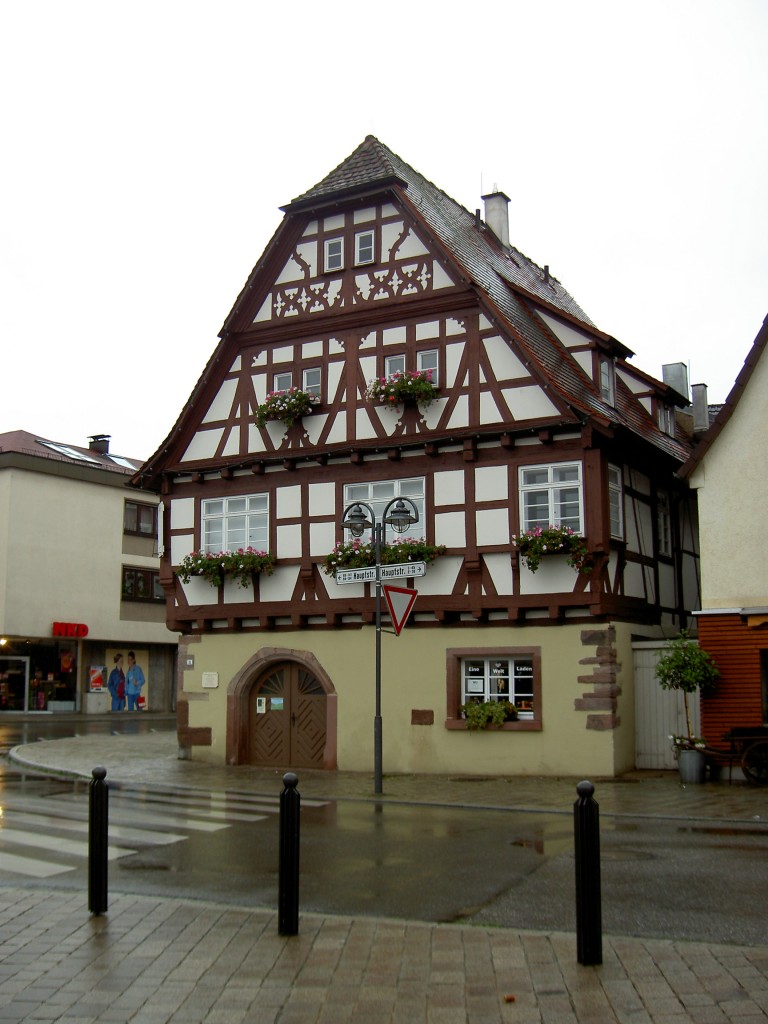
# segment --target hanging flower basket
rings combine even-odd
[[[254,574],[272,575],[274,571],[274,560],[272,554],[249,547],[231,552],[207,553],[193,552],[185,557],[181,563],[174,571],[182,582],[188,583],[192,577],[200,576],[204,578],[213,586],[219,586],[226,576],[232,578],[242,587],[250,585]]]
[[[408,401],[416,402],[420,407],[426,407],[438,396],[438,390],[432,382],[432,369],[415,372],[406,371],[394,373],[387,377],[375,378],[369,382],[365,395],[369,400],[393,407]]]
[[[567,554],[567,563],[578,572],[589,573],[592,568],[592,556],[588,551],[585,539],[568,527],[560,526],[549,526],[545,528],[538,527],[515,536],[512,539],[522,559],[530,571],[536,572],[540,565],[541,558],[547,555]]]
[[[272,392],[268,394],[265,402],[257,407],[255,418],[256,425],[262,429],[269,421],[282,421],[286,427],[292,426],[295,421],[311,413],[320,401],[319,396],[304,391],[298,388],[294,387],[286,390]]]
[[[376,563],[375,543],[356,538],[349,542],[339,542],[323,560],[321,567],[326,574],[335,578],[338,570],[373,567]],[[381,546],[380,555],[382,565],[412,562],[423,562],[430,564],[439,556],[445,553],[445,545],[429,545],[422,539],[404,538]]]

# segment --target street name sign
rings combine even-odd
[[[385,580],[424,576],[426,572],[426,563],[422,561],[384,565],[380,566],[380,579]],[[376,582],[376,566],[345,570],[337,570],[336,579],[337,584],[345,584],[371,582]]]

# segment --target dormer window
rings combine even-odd
[[[334,238],[325,240],[324,251],[324,263],[326,273],[343,269],[343,238]]]
[[[600,372],[600,390],[602,398],[610,405],[615,405],[615,366],[612,359],[601,355],[599,368]]]
[[[659,404],[658,413],[658,421],[660,429],[666,434],[673,437],[675,436],[675,413],[673,407],[665,404]]]
[[[355,265],[371,264],[374,260],[374,233],[371,229],[366,231],[358,232],[355,236]]]

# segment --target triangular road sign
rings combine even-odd
[[[409,615],[419,591],[392,585],[383,585],[383,590],[396,635],[400,635],[403,626]]]

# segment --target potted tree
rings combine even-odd
[[[711,657],[683,630],[677,638],[668,641],[655,669],[656,676],[662,688],[676,690],[682,694],[686,721],[686,736],[672,736],[682,782],[704,782],[706,759],[704,751],[705,739],[693,736],[688,695],[700,691],[705,692],[713,688],[719,676],[719,671]]]

